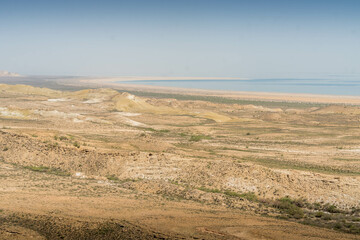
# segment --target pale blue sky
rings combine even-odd
[[[193,0],[171,1],[167,0],[97,1],[50,1],[0,0],[0,69],[32,75],[77,75],[118,76],[123,75],[241,77],[314,77],[332,74],[360,74],[360,0],[305,0],[301,1],[269,0],[217,0]]]

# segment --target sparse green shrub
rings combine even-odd
[[[211,189],[204,187],[200,187],[197,189],[205,192],[216,193],[223,193],[218,189]]]
[[[64,141],[65,141],[69,139],[65,136],[61,136],[60,135],[59,140]]]
[[[180,185],[180,183],[176,180],[169,180],[169,182],[175,185]]]
[[[325,207],[325,210],[330,213],[336,213],[340,212],[335,205],[329,205]]]
[[[322,217],[322,219],[327,221],[331,220],[331,215],[329,214],[324,214]]]
[[[360,208],[355,208],[355,207],[351,210],[351,214],[353,214],[360,215]]]
[[[45,173],[52,174],[60,176],[70,176],[70,173],[67,172],[59,169],[46,167],[47,166],[25,166],[24,168],[32,171]]]
[[[49,170],[49,168],[44,166],[25,166],[24,168],[34,171],[39,172],[45,172]]]
[[[240,194],[240,197],[242,197],[250,201],[254,201],[252,202],[258,201],[258,199],[257,195],[254,194],[256,193],[250,192],[246,193],[244,193]]]
[[[10,149],[8,147],[4,147],[3,150],[4,151],[8,151]]]
[[[315,217],[320,218],[324,216],[324,212],[316,212]]]
[[[287,211],[288,214],[293,217],[297,219],[303,218],[304,216],[303,210],[301,208],[297,207],[295,207],[291,206]]]
[[[53,143],[49,141],[47,143],[47,147],[52,148],[54,148],[58,146],[58,143],[57,142]]]
[[[224,194],[232,197],[237,197],[244,198],[250,201],[258,201],[258,197],[252,192],[244,193],[239,193],[231,191],[225,191]]]
[[[73,145],[74,147],[79,148],[80,148],[80,143],[76,141],[73,143]]]
[[[294,203],[296,202],[288,197],[284,197],[279,199],[273,203],[273,207],[280,209],[282,212],[287,214],[291,217],[298,219],[302,218],[304,215],[303,210]]]
[[[310,205],[309,208],[311,209],[320,210],[321,208],[321,204],[319,203],[314,203]]]
[[[294,199],[292,200],[293,204],[294,204],[299,207],[302,208],[306,207],[310,205],[305,199],[300,198],[298,199]]]
[[[287,220],[289,219],[289,216],[285,215],[281,215],[276,218],[280,219]]]
[[[334,224],[334,229],[340,230],[342,228],[342,224],[338,222]]]
[[[157,131],[153,128],[141,128],[145,131],[148,131],[155,132]]]
[[[106,176],[108,180],[113,181],[119,181],[119,178],[113,174],[111,175]]]
[[[161,129],[163,130],[159,130],[159,132],[163,133],[167,133],[171,131],[167,129]]]
[[[190,141],[192,141],[196,142],[200,141],[204,139],[211,139],[211,137],[206,135],[193,135],[190,137]]]

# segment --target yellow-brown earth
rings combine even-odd
[[[221,97],[200,97],[176,94],[171,97],[162,93],[125,92],[107,88],[87,89],[76,91],[64,91],[20,85],[0,84],[0,239],[148,239],[152,238],[253,239],[359,239],[360,223],[360,110],[358,106],[311,103],[232,100]]]

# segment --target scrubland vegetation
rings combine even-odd
[[[305,236],[323,236],[328,239],[356,239],[359,233],[360,219],[360,152],[359,107],[328,104],[241,100],[222,97],[136,92],[129,93],[110,89],[91,89],[65,92],[41,88],[1,85],[0,90],[0,174],[3,188],[4,200],[1,206],[0,221],[12,223],[11,227],[20,227],[51,237],[55,233],[43,225],[46,214],[60,236],[71,239],[66,231],[73,231],[76,236],[125,236],[120,225],[132,231],[133,236],[154,235],[169,238],[195,237],[209,239],[228,239],[244,233],[243,225],[249,221],[255,224],[247,227],[246,233],[254,237],[265,233],[276,238],[288,238],[286,230],[296,228]],[[74,219],[82,219],[81,214],[89,214],[91,220],[72,227],[74,211],[78,214]],[[57,219],[64,217],[72,224],[61,224]],[[42,212],[42,205],[49,209],[49,214]],[[121,211],[127,212],[123,219],[118,216]],[[186,218],[186,224],[180,225],[181,217]],[[209,224],[207,219],[216,219],[216,223]],[[179,225],[181,230],[167,231]],[[162,224],[149,220],[157,217]],[[265,229],[270,223],[274,231]],[[192,234],[183,236],[184,231]],[[30,205],[31,213],[26,208]],[[78,210],[71,208],[73,204]]]

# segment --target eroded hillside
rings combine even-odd
[[[319,104],[296,104],[282,105],[269,103],[265,105],[241,104],[162,98],[148,98],[109,89],[93,89],[70,92],[20,85],[9,85],[1,84],[0,90],[0,157],[3,175],[2,191],[8,203],[0,207],[6,215],[11,213],[11,193],[22,199],[21,195],[50,191],[52,198],[49,208],[58,211],[53,217],[58,217],[69,210],[68,206],[54,207],[62,196],[91,198],[95,202],[102,200],[107,210],[113,199],[124,193],[121,201],[136,202],[146,200],[157,206],[179,203],[191,215],[203,208],[217,209],[225,215],[234,211],[254,217],[267,216],[260,221],[277,222],[274,218],[314,225],[328,229],[317,232],[310,227],[305,228],[316,237],[322,236],[356,239],[357,235],[336,235],[331,229],[347,233],[360,234],[360,107],[354,106]],[[169,238],[194,236],[208,238],[262,239],[259,232],[246,233],[238,228],[231,228],[224,219],[221,229],[213,225],[174,228],[147,222],[148,226],[140,231]],[[28,214],[46,214],[38,207],[31,208],[30,213],[23,209],[27,200],[18,200],[17,207]],[[136,219],[134,229],[143,224],[135,211],[121,218],[124,222]],[[30,235],[40,231],[27,225],[15,225],[9,227],[25,227]],[[94,226],[110,216],[104,208],[103,220],[95,219]],[[14,176],[24,185],[11,183]],[[147,214],[151,215],[150,209],[142,208]],[[24,183],[21,176],[27,179]]]

